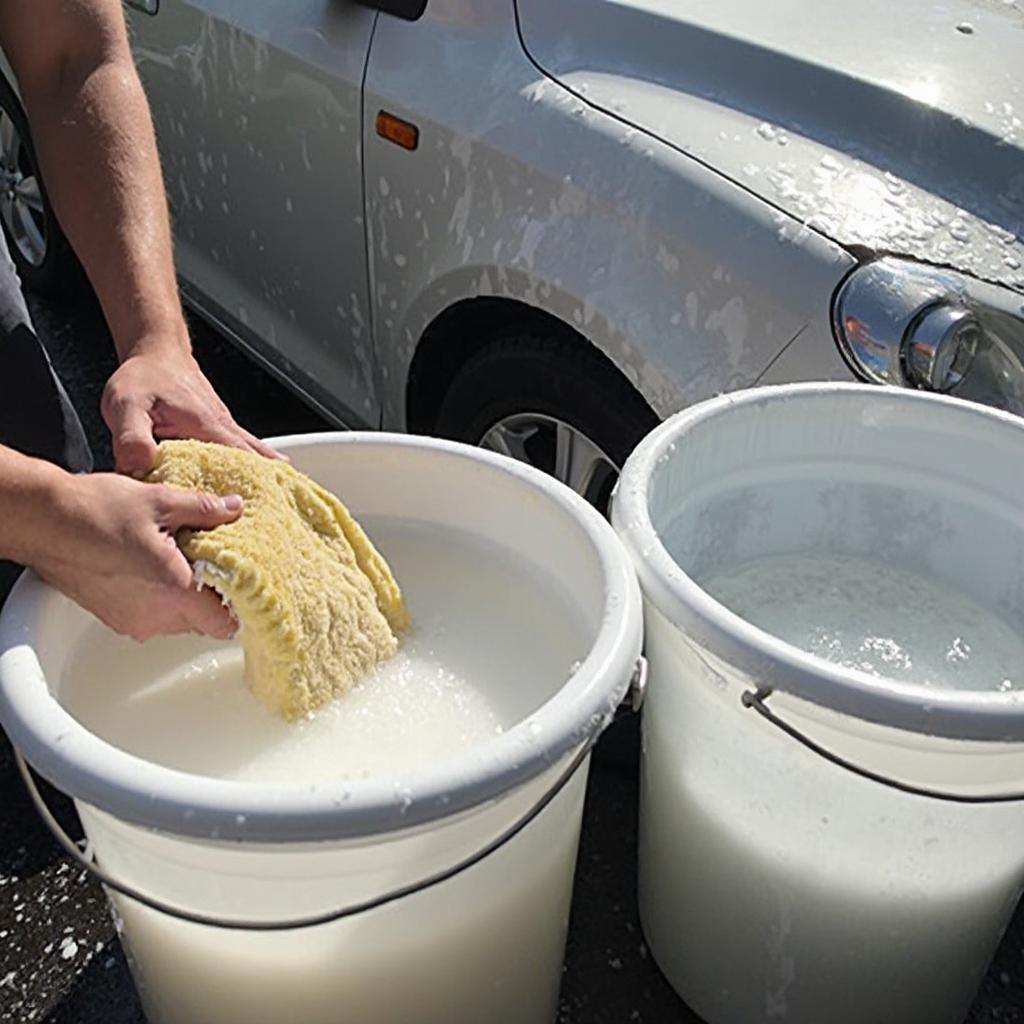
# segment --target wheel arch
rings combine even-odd
[[[434,426],[452,377],[477,352],[500,334],[514,331],[555,334],[567,342],[588,350],[628,385],[655,411],[648,397],[609,355],[574,327],[549,311],[517,299],[488,295],[458,300],[441,311],[423,331],[410,363],[405,387],[405,416],[407,429],[416,432],[427,432]]]

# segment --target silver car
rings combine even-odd
[[[1024,412],[1024,75],[1024,0],[860,0],[856,5],[796,0],[429,0],[137,0],[128,11],[135,53],[154,116],[173,216],[182,289],[187,303],[340,424],[438,433],[487,446],[540,465],[601,505],[627,452],[658,419],[714,393],[765,382],[854,378],[934,389]],[[1,215],[24,275],[39,285],[59,279],[66,250],[38,179],[14,81],[0,89]]]

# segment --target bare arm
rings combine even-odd
[[[55,492],[59,490],[62,471],[44,460],[26,457],[7,447],[0,446],[0,557],[29,565],[43,546],[45,525],[38,513],[38,509],[48,507]]]
[[[120,470],[146,471],[153,463],[156,436],[194,436],[266,452],[270,451],[235,423],[194,361],[177,291],[165,197],[148,107],[131,58],[119,0],[0,0],[0,39],[17,77],[49,192],[59,218],[99,297],[122,365],[107,384],[102,403]],[[193,629],[225,637],[233,631],[232,618],[212,593],[195,589],[188,564],[174,543],[174,533],[183,526],[212,527],[238,517],[240,499],[182,492],[105,473],[78,476],[0,445],[0,557],[24,563],[113,628],[138,638]]]
[[[181,491],[112,474],[73,475],[43,460],[27,457],[0,445],[0,556],[31,566],[40,576],[118,631],[142,640],[158,634],[197,631],[220,637],[232,636],[235,627],[231,616],[211,590],[196,590],[188,563],[175,544],[174,533],[183,526],[210,528],[238,517],[242,499]]]
[[[165,196],[149,110],[130,52],[120,0],[1,0],[0,5],[0,37],[18,80],[50,197],[65,232],[98,294],[120,358],[148,345],[176,346],[187,351],[189,343],[176,286]]]
[[[151,467],[156,451],[154,437],[193,437],[232,445],[273,457],[275,452],[237,425],[193,359],[177,289],[166,200],[149,108],[132,59],[120,0],[0,0],[0,40],[17,76],[50,198],[63,228],[97,293],[122,364],[103,391],[102,412],[112,434],[116,464],[122,471],[143,472]]]

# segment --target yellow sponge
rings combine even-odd
[[[291,720],[306,715],[347,688],[397,649],[397,634],[410,625],[399,587],[386,563],[339,499],[287,464],[224,446],[200,441],[165,441],[159,444],[156,463],[148,479],[184,489],[241,495],[245,503],[240,519],[210,530],[180,531],[177,544],[196,568],[198,578],[218,590],[230,602],[240,622],[248,683],[255,696],[271,709]]]

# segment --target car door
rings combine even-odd
[[[344,0],[142,0],[128,13],[134,52],[154,118],[174,227],[179,274],[186,297],[260,354],[349,426],[377,425],[379,416],[369,318],[361,174],[361,85],[376,12]]]

